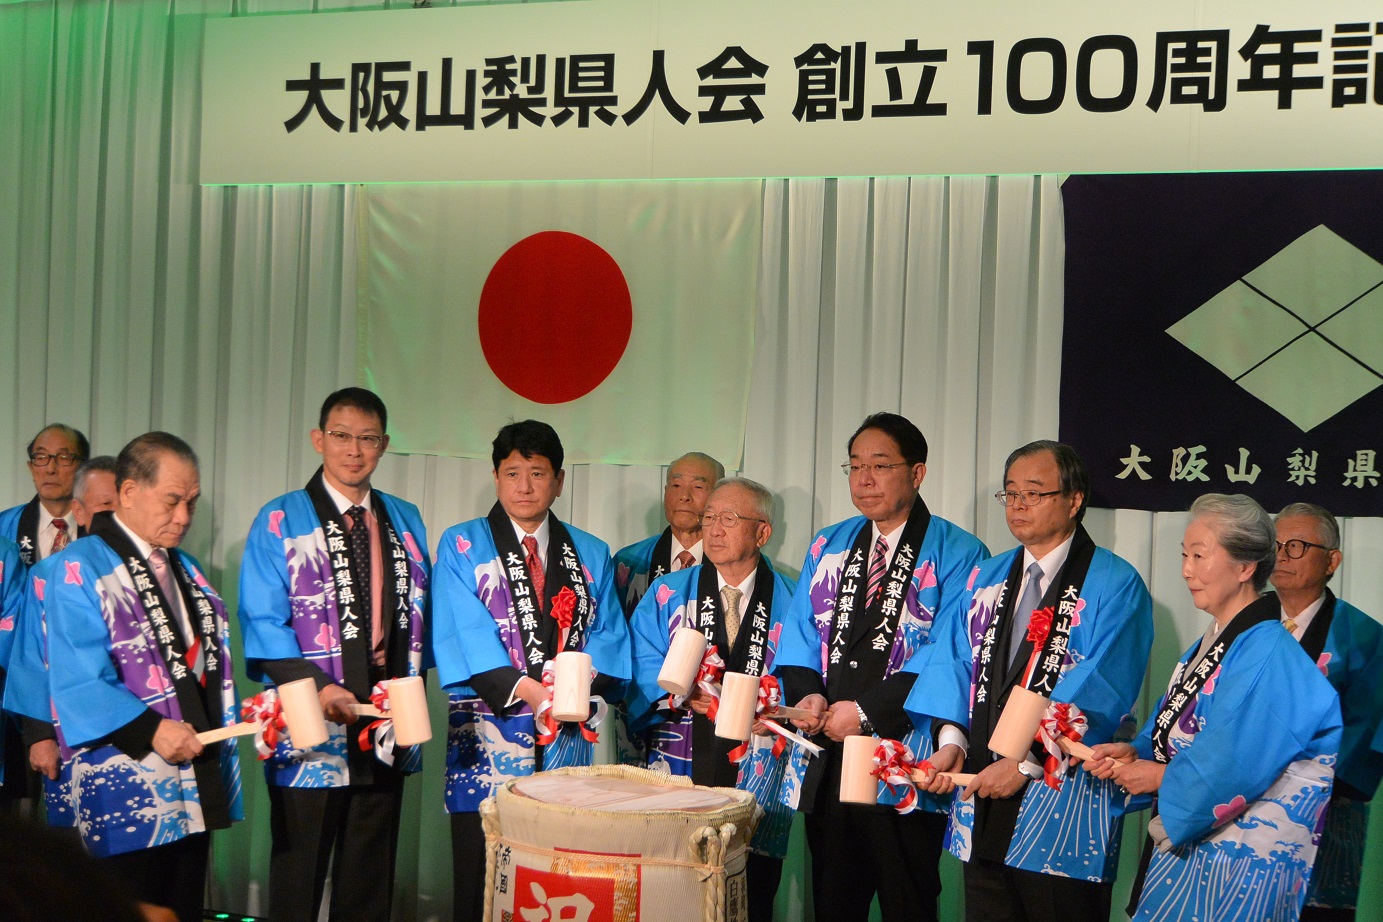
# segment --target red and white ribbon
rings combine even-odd
[[[1081,741],[1088,729],[1088,722],[1083,712],[1075,704],[1055,703],[1048,708],[1041,721],[1035,739],[1042,744],[1047,753],[1044,763],[1044,781],[1049,787],[1058,790],[1069,768],[1079,760],[1074,756],[1069,755],[1059,746],[1059,740],[1063,738],[1077,742]]]
[[[256,722],[260,725],[253,736],[258,760],[267,760],[272,754],[277,744],[280,731],[286,730],[286,722],[282,714],[282,708],[276,689],[268,688],[250,698],[242,700],[241,721],[246,722]]]
[[[390,716],[373,720],[360,731],[357,742],[361,751],[368,751],[371,747],[371,736],[373,732],[373,745],[376,756],[383,764],[393,766],[396,744],[394,722]],[[372,689],[370,697],[371,703],[376,709],[385,714],[391,713],[388,689],[391,680],[386,679],[376,683]]]
[[[561,725],[553,716],[552,710],[555,681],[555,661],[549,660],[544,663],[542,674],[544,697],[534,715],[538,744],[548,745],[555,741]],[[594,744],[599,741],[599,735],[596,729],[603,721],[609,708],[603,697],[592,695],[589,700],[595,711],[587,720],[578,723],[581,734],[588,741]],[[598,670],[592,666],[591,675],[593,682],[598,674]]]
[[[710,698],[710,703],[707,716],[711,721],[715,722],[721,691],[721,682],[725,669],[725,663],[719,655],[717,645],[711,644],[706,649],[695,679],[695,686]],[[668,709],[676,710],[682,708],[689,696],[671,695],[668,700]]]
[[[914,762],[914,754],[908,746],[897,740],[883,739],[875,750],[873,759],[875,767],[872,774],[883,782],[894,795],[902,792],[899,802],[894,806],[899,814],[911,813],[917,806],[917,792],[913,780],[913,771],[931,771],[934,767],[927,761]]]
[[[789,740],[804,748],[813,756],[821,752],[822,748],[774,720],[760,716],[778,710],[782,704],[781,688],[776,677],[770,675],[760,676],[755,709],[755,717],[764,727],[777,736],[773,743],[772,754],[775,758],[783,753]],[[752,738],[729,752],[730,761],[737,763],[746,758],[750,750]]]

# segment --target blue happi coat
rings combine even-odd
[[[966,577],[989,553],[977,537],[939,516],[931,514],[927,532],[916,558],[889,654],[885,676],[893,675],[930,643],[933,625],[947,621],[946,613],[955,606]],[[820,530],[809,547],[785,625],[776,666],[803,666],[826,676],[837,597],[850,553],[861,531],[872,525],[865,516],[856,516]],[[915,729],[903,739],[919,761],[933,754],[932,734]],[[945,809],[942,801],[929,795],[918,798],[918,807],[937,812]],[[901,793],[890,792],[881,781],[879,788],[879,803],[896,803]],[[801,786],[789,790],[790,802],[797,804]],[[805,758],[794,746],[794,758]],[[787,784],[794,784],[791,772]],[[862,572],[855,579],[865,579]]]
[[[339,684],[344,682],[342,633],[328,539],[308,491],[298,489],[266,504],[257,515],[247,539],[241,572],[239,615],[249,678],[269,684],[259,663],[265,660],[306,658]],[[424,525],[415,505],[378,490],[372,490],[372,498],[382,503],[406,554],[408,623],[408,675],[422,675],[431,664],[426,660],[426,603],[431,570]],[[270,784],[303,788],[341,787],[351,784],[346,747],[353,744],[346,726],[328,721],[329,738],[321,745],[305,751],[293,748],[289,734],[281,734],[273,755],[265,762],[266,778]],[[421,770],[421,746],[398,749],[395,767],[406,773]],[[385,579],[396,578],[395,564],[384,560]],[[389,542],[381,540],[382,553],[389,554]]]
[[[651,581],[650,573],[654,551],[664,532],[650,537],[621,549],[614,556],[616,589],[626,614],[632,614],[648,588]]]
[[[697,565],[657,578],[650,586],[631,618],[634,678],[628,698],[631,715],[650,715],[654,721],[636,727],[651,730],[649,766],[684,776],[692,775],[693,743],[693,713],[689,710],[676,722],[657,720],[656,702],[669,696],[656,682],[675,632],[679,627],[698,627],[689,603],[696,595],[702,567]],[[777,858],[786,857],[794,807],[782,794],[794,786],[786,783],[786,775],[796,770],[795,787],[800,787],[801,759],[790,759],[794,744],[777,757],[771,752],[777,736],[765,737],[751,737],[751,750],[740,765],[735,787],[751,792],[765,812],[750,843],[751,850]],[[783,630],[782,619],[791,602],[792,586],[774,570],[772,602],[762,675],[771,673]],[[741,632],[751,615],[745,612]]]
[[[183,720],[173,684],[133,579],[121,559],[102,538],[88,536],[69,545],[45,585],[52,699],[67,741],[75,750],[72,757],[73,790],[79,829],[89,852],[101,857],[167,844],[206,830],[193,769],[189,762],[173,766],[153,751],[137,762],[112,745],[98,742],[151,710],[166,719]],[[232,677],[228,625],[223,602],[208,583],[198,562],[184,551],[175,550],[180,563],[211,603],[222,666],[213,719],[226,726],[237,721],[239,706]],[[220,768],[232,820],[243,818],[237,746],[220,746]]]
[[[1383,777],[1383,753],[1373,746],[1383,718],[1383,625],[1332,594],[1333,614],[1317,666],[1340,696],[1343,727],[1339,756],[1335,771],[1336,795],[1331,800],[1307,899],[1307,905],[1340,908],[1355,908],[1358,899],[1369,818],[1370,801]],[[1340,796],[1340,786],[1346,786],[1349,796]]]
[[[60,579],[64,572],[62,562],[65,550],[37,562],[27,573],[22,612],[19,617],[4,690],[4,709],[14,714],[54,725],[61,761],[57,780],[42,778],[46,808],[45,817],[49,825],[70,827],[76,825],[75,802],[71,784],[72,754],[54,714],[49,685],[46,613],[44,602],[46,587],[56,572]]]
[[[1303,906],[1334,773],[1341,723],[1337,695],[1290,634],[1274,620],[1245,629],[1230,645],[1220,665],[1172,727],[1168,743],[1170,755],[1157,796],[1158,811],[1173,849],[1153,852],[1135,917],[1136,922],[1211,919],[1221,922],[1285,922],[1297,919]],[[1151,738],[1161,702],[1134,743],[1140,758],[1152,758]],[[1183,655],[1168,687],[1178,682],[1199,641]]]
[[[18,545],[21,553],[25,559],[32,559],[37,557],[38,550],[29,535],[19,536],[19,531],[21,520],[25,512],[32,507],[36,507],[37,497],[35,498],[23,504],[5,509],[0,511],[0,537]]]
[[[439,541],[435,575],[433,648],[440,682],[449,691],[449,722],[445,798],[447,812],[472,812],[506,780],[534,773],[536,736],[532,709],[522,703],[507,716],[496,716],[467,683],[471,676],[508,665],[525,672],[527,666],[515,608],[502,559],[495,546],[487,518],[481,517],[449,528]],[[582,647],[600,673],[626,683],[631,676],[631,656],[627,622],[614,590],[613,569],[607,544],[572,525],[565,525],[583,570],[587,592],[594,608]],[[578,745],[570,760],[547,759],[545,767],[591,763],[590,745]],[[563,744],[571,739],[570,727],[563,727]]]
[[[7,670],[16,639],[26,586],[26,568],[22,560],[18,546],[8,539],[0,538],[0,670]]]
[[[1134,567],[1103,548],[1096,548],[1076,603],[1067,653],[1051,697],[1052,705],[1065,704],[1079,709],[1089,725],[1082,740],[1089,745],[1111,741],[1131,711],[1140,691],[1153,636],[1151,597]],[[1066,769],[1058,789],[1037,781],[1026,785],[1004,863],[1026,870],[1098,881],[1111,880],[1115,876],[1125,803],[1116,785],[1060,763],[1058,770]],[[949,622],[926,658],[917,664],[918,676],[905,706],[915,725],[930,731],[935,720],[969,727],[982,637],[1000,612],[1005,586],[1016,556],[1024,551],[1019,547],[982,563],[969,577],[958,602],[958,616]],[[950,851],[963,860],[970,860],[975,801],[951,796]],[[986,746],[986,740],[971,740],[971,746]]]
[[[26,569],[18,546],[8,538],[0,537],[0,692],[4,692],[11,680],[5,675],[10,667],[12,654],[21,625],[21,615],[26,579]],[[0,731],[0,785],[5,781],[3,774],[4,733]],[[0,714],[0,720],[6,719]]]

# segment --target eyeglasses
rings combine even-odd
[[[360,444],[364,449],[376,451],[381,449],[386,437],[377,435],[356,435],[347,432],[334,430],[324,430],[324,434],[338,447],[348,447],[353,441]]]
[[[80,459],[76,454],[69,452],[61,452],[54,454],[43,452],[38,452],[30,455],[29,462],[33,467],[40,468],[46,467],[55,460],[60,467],[70,467],[78,463]]]
[[[841,464],[840,466],[846,477],[866,472],[878,476],[891,469],[902,466],[909,466],[908,462],[904,461],[886,464],[877,463],[873,464],[855,464],[848,462]]]
[[[1000,491],[995,493],[994,497],[1001,505],[1006,506],[1017,504],[1021,501],[1024,506],[1038,506],[1047,497],[1061,494],[1062,490],[1056,490],[1043,492],[1032,490],[1024,491]]]
[[[766,523],[768,520],[740,516],[733,512],[726,511],[718,514],[702,514],[701,519],[702,528],[709,528],[718,520],[725,529],[735,529],[743,521]]]
[[[1307,542],[1297,539],[1292,539],[1286,542],[1276,542],[1276,548],[1279,553],[1285,552],[1289,559],[1301,559],[1309,548],[1319,548],[1327,551],[1334,550],[1324,545]]]

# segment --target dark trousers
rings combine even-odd
[[[269,785],[272,844],[270,875],[270,918],[275,922],[316,922],[329,867],[332,875],[330,918],[335,922],[387,922],[391,913],[394,874],[403,790],[403,774],[384,773],[373,785],[317,789],[301,789]]]
[[[450,814],[451,823],[453,862],[453,922],[479,922],[483,917],[486,853],[483,829],[479,812],[459,812]]]
[[[938,866],[948,817],[919,810],[903,815],[891,809],[842,804],[839,800],[839,759],[832,759],[823,777],[814,810],[805,816],[805,828],[812,861],[812,888],[815,918],[824,922],[868,922],[873,895],[877,893],[884,922],[935,922],[938,917],[937,901],[942,888]]]
[[[1093,882],[1017,869],[997,862],[975,858],[964,865],[965,915],[967,922],[1047,922],[1058,917],[1064,922],[1109,922],[1113,882]]]
[[[1356,908],[1329,908],[1305,906],[1300,917],[1301,922],[1353,922],[1356,918]]]
[[[749,852],[747,856],[746,871],[748,914],[748,922],[772,922],[774,902],[782,874],[783,860]]]
[[[102,859],[107,869],[125,883],[139,900],[171,909],[181,922],[202,922],[210,839],[208,832],[186,836],[172,843],[113,856]]]

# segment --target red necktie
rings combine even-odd
[[[676,561],[678,565],[676,569],[680,570],[689,568],[695,564],[695,557],[688,551],[682,550],[676,557]]]
[[[545,596],[545,574],[538,553],[536,538],[531,535],[526,535],[522,542],[526,552],[525,563],[529,573],[533,587],[537,611],[542,612],[544,608]]]
[[[70,539],[70,535],[67,521],[62,518],[53,518],[52,523],[57,532],[52,545],[51,553],[56,553],[64,549],[68,544]]]

